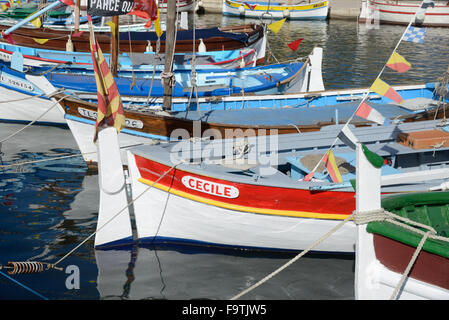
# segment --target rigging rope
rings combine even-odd
[[[325,240],[331,235],[338,230],[347,222],[354,216],[351,214],[319,239],[307,248],[292,259],[276,270],[265,277],[255,284],[233,297],[229,300],[236,300],[249,292],[253,290],[279,273],[298,260],[311,250],[320,244]]]
[[[39,120],[50,111],[57,105],[58,105],[60,101],[64,98],[68,96],[69,95],[65,95],[57,101],[52,104],[49,108],[35,119],[26,125],[22,128],[13,133],[5,138],[4,137],[1,141],[0,139],[0,144],[8,140],[27,128],[32,125]]]

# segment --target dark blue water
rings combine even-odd
[[[2,164],[22,163],[16,167],[2,167],[0,185],[0,262],[33,260],[54,263],[95,231],[98,208],[98,175],[90,172],[80,156],[69,130],[43,126],[32,126],[2,144]],[[208,251],[182,247],[137,247],[124,250],[99,251],[93,250],[93,240],[89,240],[59,265],[64,271],[51,270],[39,274],[11,276],[17,281],[49,299],[229,299],[290,260],[294,254],[262,254],[243,251]],[[269,40],[274,57],[280,61],[306,56],[316,44],[324,48],[323,74],[326,89],[365,87],[370,86],[405,29],[399,26],[382,26],[377,30],[370,30],[351,21],[307,22],[294,21],[286,23],[277,35],[270,33]],[[243,298],[251,299],[354,299],[354,256],[307,255],[275,277]],[[449,66],[449,34],[447,29],[428,29],[425,45],[402,43],[398,50],[413,66],[405,75],[386,70],[381,78],[391,84],[421,83],[436,80]],[[0,299],[38,299],[42,298],[0,274]],[[208,15],[197,18],[197,26],[209,26],[238,24],[244,22],[237,18],[223,18],[219,15]],[[0,139],[20,129],[22,125],[1,123],[0,128]],[[66,273],[71,267],[79,271],[79,288],[71,289],[73,272]],[[304,38],[299,50],[294,54],[286,44],[298,38]],[[59,160],[49,160],[64,155],[76,156]],[[30,165],[25,161],[48,160]]]

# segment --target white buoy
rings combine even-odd
[[[240,67],[240,68],[244,68],[245,66],[245,61],[243,56],[241,56]]]
[[[208,51],[206,49],[205,43],[204,45],[203,39],[200,39],[200,42],[198,46],[198,52],[204,52]]]
[[[75,51],[74,50],[73,45],[72,39],[71,41],[71,36],[69,35],[68,41],[66,43],[66,51],[71,52]]]
[[[147,39],[148,43],[149,44],[147,44],[145,52],[153,52],[153,49],[150,41],[148,40]]]

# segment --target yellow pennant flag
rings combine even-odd
[[[160,21],[160,12],[158,8],[157,11],[157,19],[155,21],[155,25],[154,23],[155,29],[155,31],[158,37],[159,37],[159,39],[162,34],[161,26]]]
[[[6,11],[9,7],[7,5],[3,4],[1,4],[2,11]]]
[[[31,24],[38,28],[40,28],[42,24],[40,18],[36,18],[36,19],[30,21]]]
[[[388,61],[387,60],[386,66],[396,71],[401,73],[406,72],[411,68],[411,65],[406,59],[396,52],[394,52]]]
[[[40,44],[44,44],[50,39],[43,39],[33,38],[34,41]]]
[[[276,34],[282,27],[284,23],[286,20],[286,18],[283,19],[278,21],[270,24],[267,26],[270,30]]]
[[[115,37],[115,23],[111,21],[109,21],[105,23],[110,26],[111,30],[112,36]]]
[[[341,183],[342,181],[342,177],[337,164],[333,153],[331,149],[330,149],[325,156],[323,160],[325,163],[326,168],[331,178],[334,183]]]
[[[385,97],[394,101],[400,105],[403,101],[402,97],[389,85],[380,79],[378,77],[370,88],[370,91],[378,93],[380,95],[385,96]]]

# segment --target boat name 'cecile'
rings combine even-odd
[[[217,183],[190,176],[185,176],[182,178],[182,182],[187,188],[201,192],[206,193],[217,196],[228,198],[237,198],[239,195],[239,190],[233,186]]]

